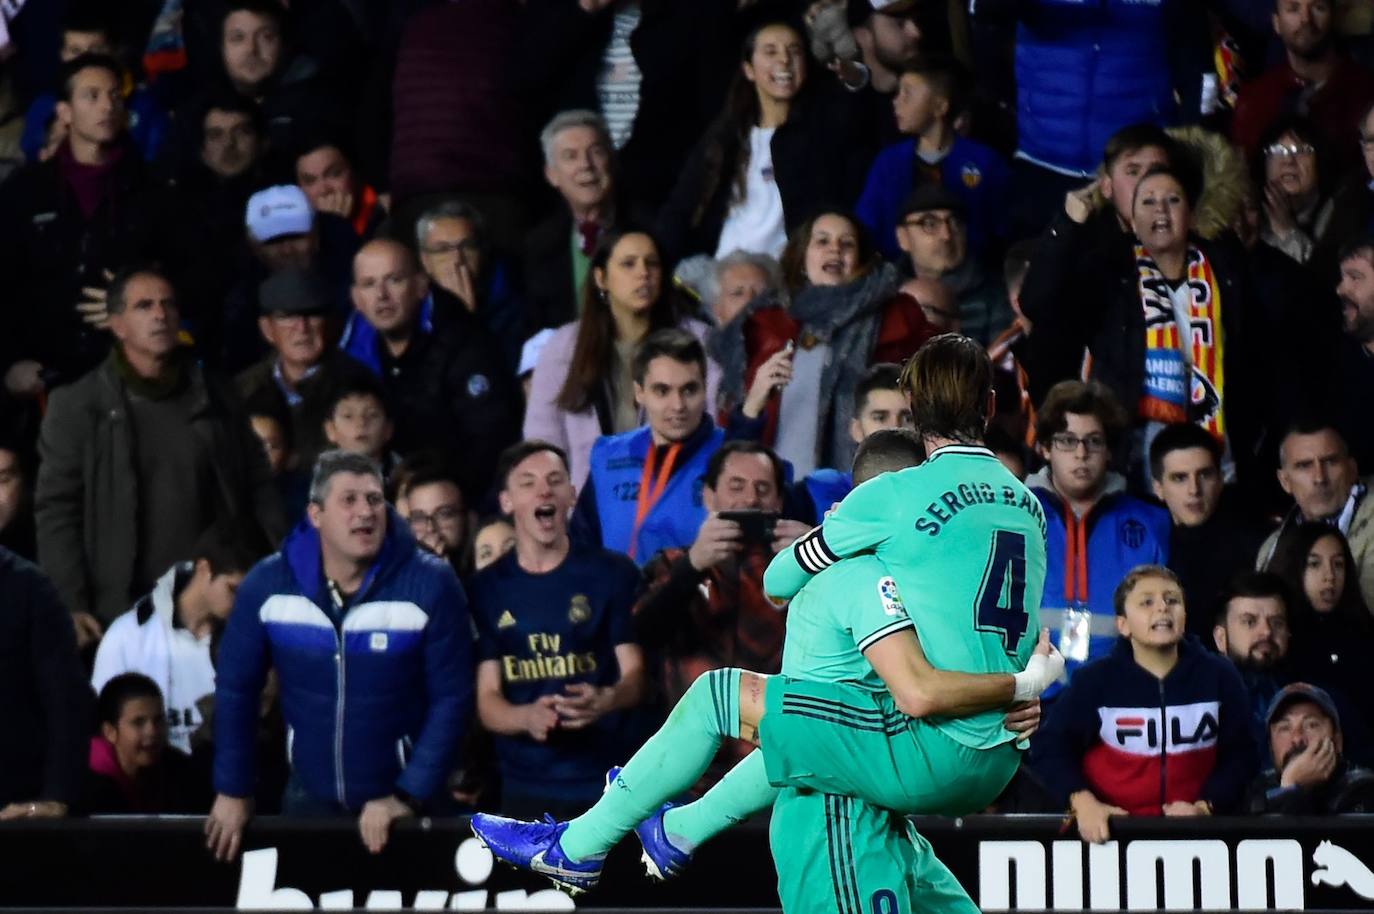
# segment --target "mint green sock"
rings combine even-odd
[[[716,784],[695,802],[669,810],[664,817],[664,829],[673,845],[689,853],[720,832],[745,820],[755,813],[771,807],[780,790],[769,784],[761,749],[756,749],[735,766]]]
[[[570,822],[559,843],[564,853],[575,861],[603,856],[624,836],[665,802],[690,788],[708,768],[724,737],[739,737],[739,668],[711,670],[698,678],[675,706],[662,726],[626,764],[617,779],[591,809]]]

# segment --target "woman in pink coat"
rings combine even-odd
[[[650,331],[679,325],[704,340],[708,325],[681,315],[670,286],[666,286],[658,242],[645,230],[626,228],[605,233],[594,252],[581,296],[579,320],[559,327],[544,346],[535,365],[523,428],[524,438],[547,440],[567,450],[573,484],[581,488],[589,471],[588,457],[594,441],[601,435],[620,433],[642,425],[643,419],[635,400],[630,365],[635,347]],[[721,375],[717,364],[707,361],[707,402],[714,405]]]

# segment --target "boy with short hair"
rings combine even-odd
[[[266,552],[266,543],[249,546],[243,531],[212,527],[192,546],[190,561],[177,563],[160,578],[150,592],[139,599],[129,611],[116,618],[99,644],[95,659],[91,685],[98,692],[119,675],[134,672],[148,676],[167,701],[168,740],[182,752],[191,752],[191,735],[204,720],[196,702],[215,691],[215,671],[210,652],[212,637],[229,615],[239,583],[257,559]]]
[[[1010,171],[997,151],[959,135],[953,125],[965,108],[966,78],[954,62],[925,62],[906,68],[900,77],[893,105],[898,132],[912,138],[888,147],[876,155],[855,210],[860,220],[869,228],[887,260],[902,260],[895,233],[902,206],[914,188],[922,184],[939,184],[962,200],[967,211],[970,249],[979,256],[1006,230],[1003,216]]]
[[[396,455],[387,449],[394,430],[381,386],[369,376],[349,378],[338,386],[324,421],[325,436],[332,445],[341,450],[365,455],[382,466],[384,478],[388,479],[399,461]]]
[[[1112,596],[1119,639],[1110,654],[1082,667],[1050,709],[1035,742],[1034,765],[1049,789],[1068,804],[1084,840],[1099,844],[1109,839],[1109,816],[1138,815],[1197,816],[1236,807],[1258,763],[1250,728],[1249,700],[1235,667],[1187,634],[1183,591],[1176,574],[1161,565],[1141,565],[1126,573]]]

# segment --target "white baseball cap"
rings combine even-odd
[[[254,240],[263,243],[285,236],[307,234],[313,226],[313,212],[305,193],[297,185],[277,185],[258,191],[249,198],[246,208],[245,221],[249,233]]]

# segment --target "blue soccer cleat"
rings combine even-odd
[[[478,840],[498,859],[512,866],[545,876],[560,889],[574,895],[594,888],[598,883],[604,863],[604,856],[581,861],[567,859],[558,843],[567,826],[546,815],[543,822],[529,822],[480,813],[471,816],[471,827]]]
[[[692,854],[682,850],[671,843],[664,829],[664,814],[677,804],[666,803],[634,829],[642,848],[641,860],[645,866],[647,875],[657,881],[665,881],[679,875],[691,862]],[[621,772],[621,767],[613,767],[607,772],[606,781],[608,791]]]

